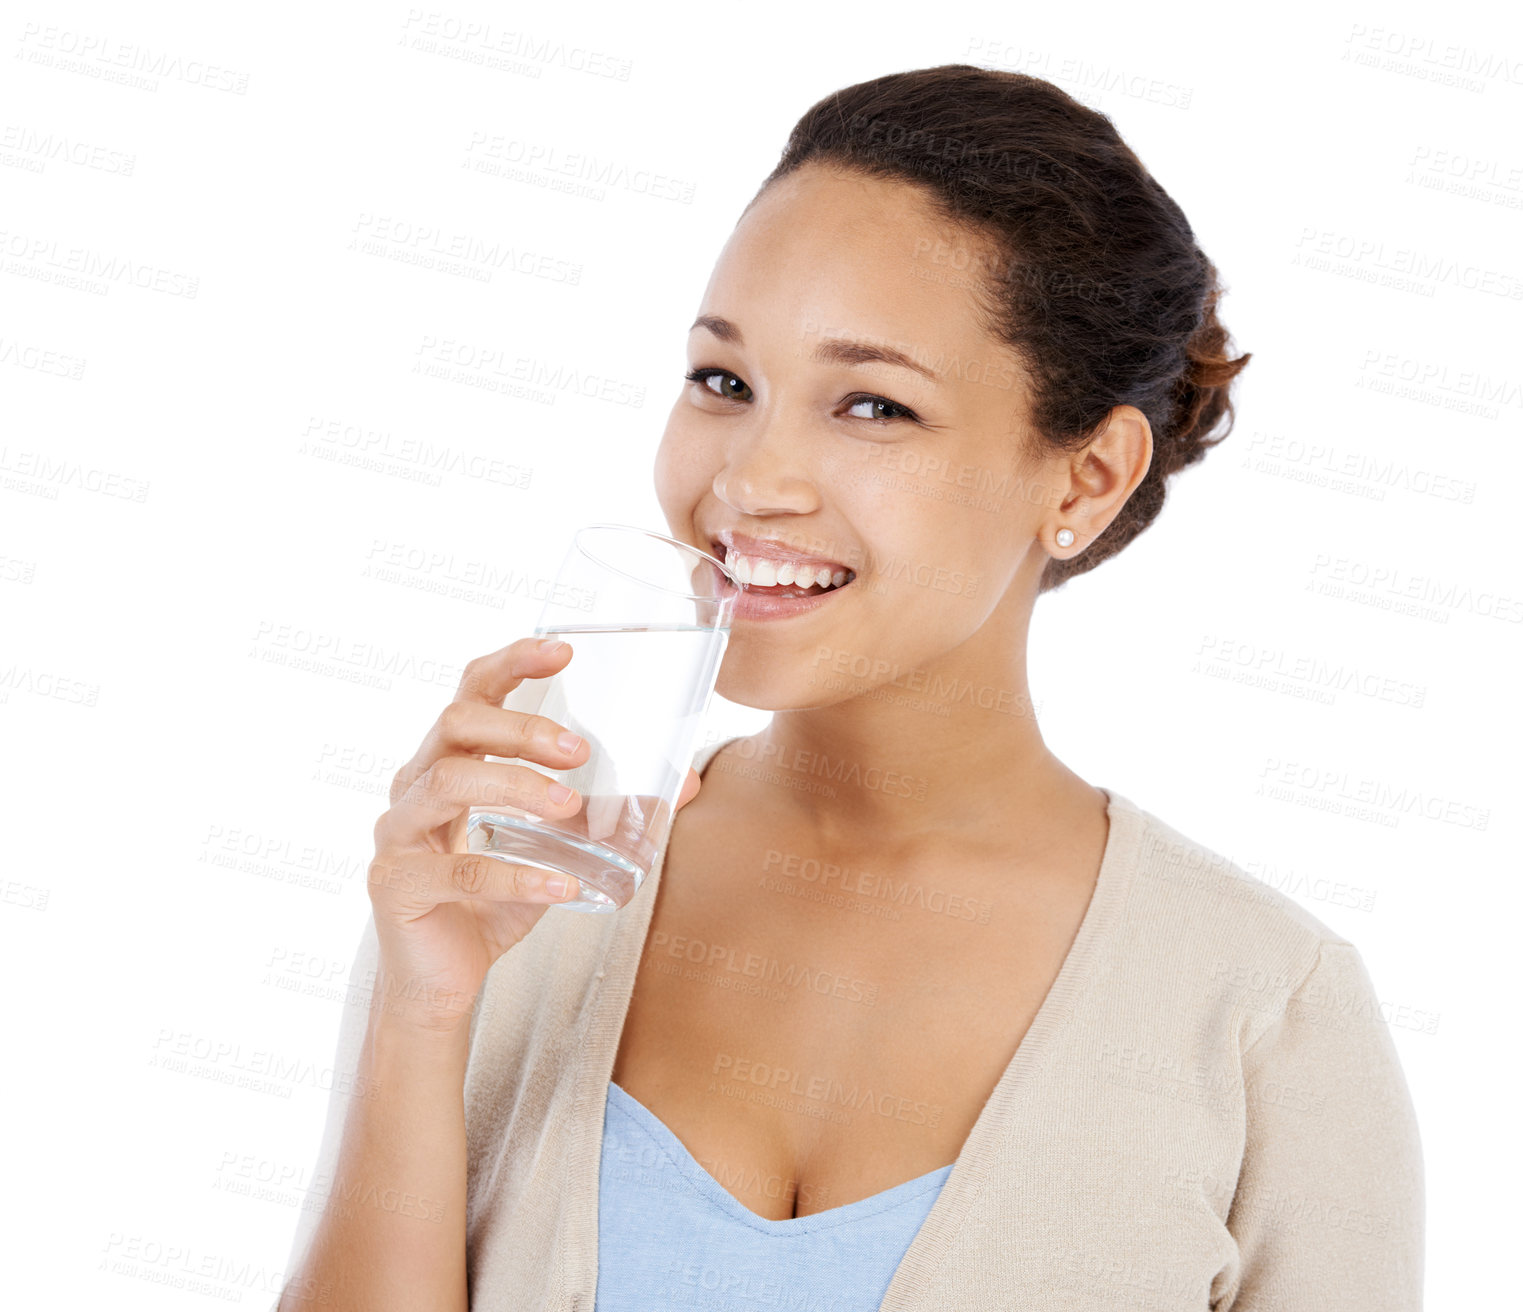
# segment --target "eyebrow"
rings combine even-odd
[[[940,376],[905,353],[888,346],[836,338],[828,338],[821,341],[814,351],[814,358],[822,362],[849,365],[868,363],[883,363],[911,370],[920,374],[933,382],[941,382]],[[745,345],[740,329],[731,321],[715,315],[700,315],[691,326],[690,331],[702,327],[722,341],[739,346]]]

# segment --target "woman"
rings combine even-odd
[[[523,640],[478,660],[397,783],[376,829],[372,921],[354,971],[375,1001],[345,1019],[339,1062],[355,1079],[332,1104],[318,1187],[328,1206],[299,1233],[284,1307],[618,1309],[650,1307],[1400,1309],[1420,1307],[1423,1215],[1421,1147],[1402,1071],[1357,950],[1323,923],[1114,791],[1087,783],[1047,750],[1027,696],[1024,645],[1036,598],[1122,549],[1159,514],[1169,476],[1200,458],[1230,428],[1229,384],[1249,357],[1228,354],[1214,274],[1183,215],[1101,116],[1035,78],[956,65],[890,75],[833,94],[807,112],[720,256],[689,337],[690,369],[656,458],[656,488],[674,537],[724,555],[748,584],[719,680],[725,698],[775,711],[765,731],[700,751],[663,859],[627,908],[612,916],[543,915],[565,897],[539,872],[460,854],[467,806],[500,799],[552,817],[577,813],[532,767],[485,762],[486,753],[565,769],[588,750],[553,723],[500,709],[520,679],[549,677],[576,654]]]

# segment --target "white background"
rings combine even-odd
[[[1237,431],[1173,486],[1162,519],[1119,557],[1038,605],[1030,675],[1046,738],[1064,760],[1287,893],[1358,946],[1376,983],[1419,1111],[1428,1176],[1428,1305],[1480,1305],[1501,1283],[1474,1255],[1511,1250],[1507,1150],[1516,1148],[1517,696],[1523,589],[1515,540],[1523,370],[1517,356],[1523,33],[1472,6],[1315,5],[1296,12],[1221,7],[933,5],[881,19],[873,7],[303,6],[283,0],[250,8],[7,4],[0,39],[0,752],[6,816],[0,950],[6,972],[8,1180],[1,1205],[14,1306],[267,1306],[274,1295],[327,1103],[324,1084],[353,948],[368,911],[364,871],[386,784],[448,698],[461,663],[527,632],[573,526],[604,518],[661,527],[650,464],[684,367],[685,334],[716,254],[803,110],[829,91],[897,69],[963,61],[1035,72],[1104,111],[1183,208],[1229,287],[1220,314],[1252,361],[1239,383]],[[586,155],[632,179],[662,174],[686,201],[615,183],[585,196],[465,166],[495,136],[509,155]],[[525,397],[485,389],[482,356],[611,379],[624,404],[551,387]],[[455,241],[497,250],[459,272],[408,261]],[[214,1296],[156,1283],[206,1262],[221,1271]],[[764,715],[718,704],[715,730],[749,732]],[[70,287],[80,261],[131,273]],[[517,58],[487,49],[516,31],[533,42]],[[513,586],[462,584],[489,567]]]

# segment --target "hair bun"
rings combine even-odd
[[[1231,432],[1234,414],[1229,385],[1251,359],[1251,352],[1234,357],[1227,352],[1231,336],[1217,318],[1217,304],[1222,292],[1215,267],[1201,255],[1210,280],[1199,323],[1185,344],[1186,367],[1176,387],[1174,418],[1155,446],[1155,460],[1163,462],[1160,471],[1165,476],[1197,461]],[[1227,423],[1220,433],[1210,436],[1225,417]]]

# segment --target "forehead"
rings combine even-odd
[[[761,333],[842,334],[888,342],[916,355],[942,347],[988,343],[974,281],[993,254],[991,244],[937,212],[920,188],[908,182],[875,178],[817,165],[807,165],[770,186],[743,215],[718,258],[703,300],[702,312],[720,315],[739,324],[749,346]]]

